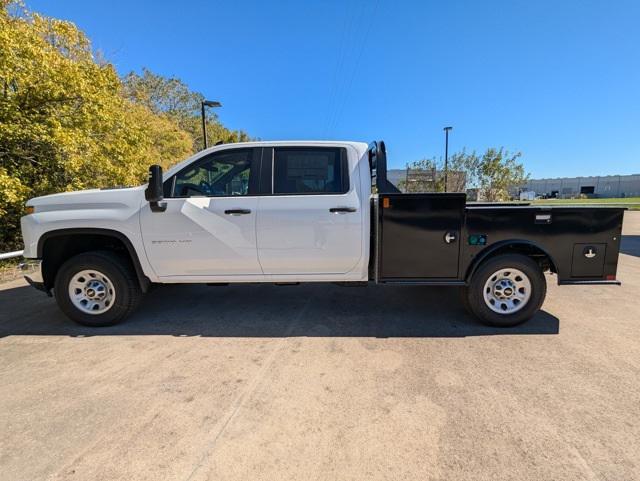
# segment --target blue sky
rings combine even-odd
[[[121,73],[148,68],[162,75],[179,77],[205,96],[223,102],[219,117],[229,128],[245,130],[261,139],[311,139],[386,140],[392,167],[403,167],[407,161],[444,154],[444,125],[453,125],[449,150],[482,150],[493,145],[521,151],[526,168],[535,177],[640,173],[640,2],[636,0],[596,1],[589,0],[419,1],[384,0],[278,1],[214,1],[26,0],[32,10],[77,23]]]

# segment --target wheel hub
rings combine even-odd
[[[107,311],[113,306],[115,299],[115,290],[111,281],[105,274],[95,270],[84,270],[75,274],[70,281],[68,290],[70,299],[75,307],[86,313],[93,314],[101,314]]]
[[[488,307],[495,312],[502,314],[511,314],[516,312],[523,308],[529,300],[531,295],[531,283],[527,275],[517,269],[511,269],[507,268],[498,270],[489,277],[485,284],[483,293],[485,302]]]
[[[500,299],[507,299],[511,298],[514,294],[516,289],[514,283],[509,279],[501,279],[494,284],[493,289],[494,296]]]
[[[97,280],[90,280],[85,288],[85,293],[88,298],[95,299],[103,299],[106,295],[106,288],[105,284],[101,281]]]

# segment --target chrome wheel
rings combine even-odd
[[[71,301],[76,308],[85,313],[97,315],[107,312],[114,304],[116,296],[115,289],[110,279],[104,274],[96,270],[84,270],[74,274],[69,283],[68,290],[69,296]]]
[[[532,291],[531,282],[527,275],[517,269],[505,268],[497,271],[490,275],[484,286],[483,293],[484,300],[487,306],[493,311],[500,314],[511,314],[516,312],[525,307],[531,296]]]

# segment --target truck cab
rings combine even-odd
[[[363,143],[331,142],[280,142],[221,146],[167,172],[163,180],[163,212],[154,211],[148,203],[140,208],[141,237],[147,258],[156,278],[163,282],[349,281],[363,281],[367,279],[369,239],[369,201],[371,186],[367,165],[360,160],[366,157],[367,145]]]
[[[38,262],[39,270],[26,278],[34,286],[54,295],[59,306],[73,320],[91,326],[111,325],[128,317],[150,285],[170,283],[203,283],[218,284],[264,282],[285,283],[318,282],[441,285],[458,286],[464,303],[477,318],[492,325],[509,326],[525,321],[539,310],[546,294],[545,271],[557,275],[559,284],[619,284],[616,277],[623,208],[536,207],[528,204],[495,204],[467,203],[465,193],[431,193],[403,194],[387,180],[387,157],[384,142],[279,141],[220,145],[199,153],[163,173],[159,166],[150,167],[149,184],[140,187],[61,193],[29,200],[30,214],[21,219],[26,257]]]

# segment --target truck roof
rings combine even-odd
[[[367,142],[336,140],[272,140],[270,141],[257,141],[221,144],[210,147],[199,152],[171,167],[164,175],[165,179],[170,176],[186,165],[210,153],[231,148],[248,147],[283,146],[320,146],[327,145],[350,146],[356,149],[361,156],[368,148]]]

